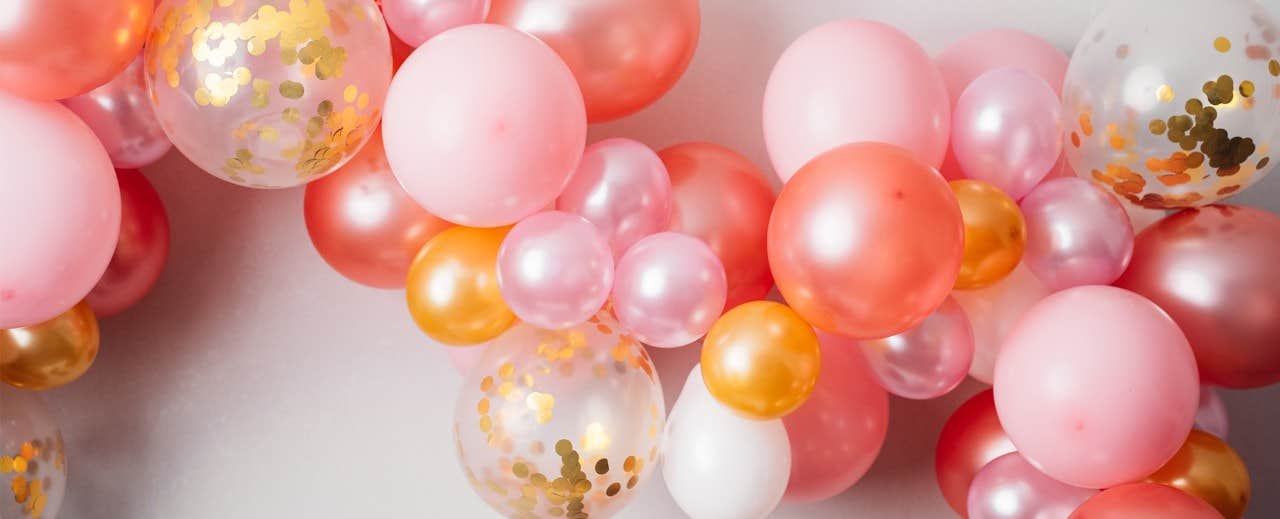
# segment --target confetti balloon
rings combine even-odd
[[[12,386],[33,390],[44,390],[62,386],[78,378],[86,372],[95,360],[99,347],[99,332],[97,320],[88,302],[82,302],[53,319],[36,325],[0,330],[0,379]]]
[[[1250,499],[1251,487],[1250,476],[1242,459],[1226,442],[1210,433],[1199,430],[1193,430],[1181,448],[1165,465],[1145,480],[1149,482],[1167,485],[1184,491],[1203,500],[1216,508],[1227,519],[1240,519],[1244,514]]]
[[[1230,0],[1214,3],[1210,12],[1197,0],[1174,0],[1157,5],[1141,2],[1114,2],[1102,10],[1087,29],[1072,58],[1063,89],[1066,155],[1077,174],[1098,182],[1132,204],[1159,209],[1181,208],[1209,204],[1249,187],[1270,171],[1272,146],[1280,142],[1280,99],[1271,93],[1280,85],[1280,55],[1272,56],[1278,27],[1266,9],[1251,0]]]
[[[657,467],[666,417],[662,389],[652,363],[642,345],[603,312],[582,325],[558,331],[541,330],[522,322],[489,344],[484,355],[467,375],[455,407],[455,433],[459,459],[474,490],[493,508],[507,517],[612,517],[631,501]]]
[[[458,226],[444,230],[428,241],[415,258],[409,270],[406,285],[406,298],[410,313],[416,324],[432,339],[449,345],[460,346],[477,344],[497,337],[511,326],[516,318],[502,296],[497,279],[498,252],[509,228],[482,229]]]
[[[118,75],[109,82],[90,91],[61,102],[87,123],[106,149],[115,167],[122,169],[136,169],[152,164],[165,155],[171,148],[171,144],[160,125],[146,85],[142,58],[138,57]]]
[[[256,188],[280,188],[303,184],[332,172],[358,152],[376,128],[392,73],[389,33],[373,0],[229,0],[211,1],[163,0],[155,12],[145,58],[147,79],[162,127],[175,146],[196,165],[221,179]]]
[[[0,497],[0,517],[19,519],[57,517],[67,489],[68,463],[63,440],[59,428],[42,395],[0,384],[0,493],[9,495]]]
[[[943,496],[954,511],[963,517],[967,517],[969,489],[976,474],[992,460],[1016,450],[1001,425],[996,412],[992,390],[986,390],[971,397],[954,412],[943,427],[936,447],[935,468],[937,482]]]
[[[1202,500],[1175,488],[1163,485],[1150,483],[1131,483],[1107,489],[1091,498],[1076,509],[1067,519],[1223,519],[1222,515]]]
[[[162,201],[155,189],[143,174],[135,170],[116,170],[117,180],[120,188],[121,208],[121,224],[120,235],[115,252],[106,270],[86,299],[98,318],[105,318],[124,311],[138,302],[150,292],[162,274],[169,255],[170,241],[170,228],[167,214]]]
[[[955,284],[955,289],[971,289],[989,286],[1009,275],[1017,266],[1022,258],[1027,238],[1025,220],[1016,202],[998,188],[985,182],[974,180],[959,180],[948,183],[959,202],[964,224],[964,250],[962,263]]]

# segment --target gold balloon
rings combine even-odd
[[[1212,434],[1199,430],[1193,430],[1184,444],[1170,461],[1145,481],[1175,487],[1199,498],[1210,504],[1228,519],[1237,519],[1243,516],[1251,494],[1250,476],[1243,462],[1236,452],[1222,440]]]
[[[498,336],[511,326],[516,318],[505,302],[498,288],[496,266],[499,248],[510,227],[496,228],[472,228],[459,226],[440,232],[419,251],[409,271],[406,286],[406,294],[409,310],[415,322],[429,336],[439,342],[457,346],[478,344]]]
[[[83,301],[51,320],[31,326],[0,330],[0,380],[17,387],[34,390],[44,390],[62,386],[80,377],[90,366],[96,357],[99,347],[99,333],[97,321],[92,310],[87,302]]]
[[[1026,245],[1026,230],[1024,218],[1016,202],[996,187],[984,182],[973,180],[959,180],[948,183],[960,204],[964,225],[964,248],[962,264],[955,285],[955,289],[973,289],[989,286],[1009,275],[1021,260]]]
[[[775,419],[794,411],[810,396],[817,382],[821,365],[820,345],[814,329],[789,307],[771,301],[755,301],[740,305],[721,316],[706,335],[701,355],[702,375],[708,390],[718,401],[743,415],[758,419]]]

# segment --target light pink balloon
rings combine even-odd
[[[413,47],[418,47],[431,38],[450,29],[465,25],[482,23],[489,9],[490,0],[382,0],[382,12],[388,27],[400,40]]]
[[[1091,284],[1106,285],[1115,282],[1128,266],[1134,248],[1134,232],[1127,213],[1116,198],[1094,183],[1078,178],[1061,178],[1041,183],[1019,203],[1026,223],[1027,239],[1023,262],[1050,288],[1056,290]]]
[[[613,138],[597,142],[587,148],[571,180],[556,202],[557,209],[580,215],[590,221],[606,235],[615,258],[620,257],[629,247],[642,238],[667,228],[672,212],[672,186],[665,164],[652,149],[637,141],[621,138]]]
[[[152,164],[166,154],[171,149],[171,143],[165,134],[155,113],[145,82],[143,60],[139,56],[125,69],[109,82],[81,95],[60,101],[87,123],[106,149],[116,169],[136,169]]]
[[[110,158],[89,127],[65,107],[55,102],[26,100],[0,90],[0,155],[6,158],[0,170],[0,329],[28,326],[52,319],[81,301],[98,282],[114,253],[121,226],[121,203],[120,192]]]
[[[1199,384],[1196,363],[1188,342],[1172,319],[1152,302],[1132,292],[1109,286],[1087,286],[1068,289],[1045,298],[1023,316],[1006,340],[996,366],[994,393],[999,419],[1019,452],[1053,479],[1081,487],[1104,488],[1138,480],[1161,468],[1181,447],[1191,429],[1199,398]]]
[[[458,27],[434,38],[417,49],[401,67],[390,86],[382,128],[386,153],[392,170],[410,196],[431,213],[455,223],[475,227],[491,227],[512,224],[555,201],[578,164],[585,143],[586,119],[581,93],[569,69],[551,49],[533,37],[510,28],[485,24]]]
[[[618,262],[612,296],[613,309],[621,324],[649,346],[668,348],[684,346],[703,336],[723,312],[727,294],[727,282],[722,264],[712,250],[700,239],[674,232],[660,232],[642,239],[629,249]]]
[[[1022,315],[1036,303],[1052,292],[1022,262],[1010,275],[989,287],[973,290],[957,290],[952,292],[952,296],[964,309],[974,333],[974,357],[968,373],[975,379],[988,384],[992,382],[997,357],[1004,339]]]
[[[963,308],[949,296],[938,309],[918,325],[902,333],[881,339],[861,341],[859,345],[876,379],[889,392],[901,397],[915,399],[930,399],[946,394],[962,382],[969,371],[974,353],[974,334]]]
[[[606,240],[592,224],[581,216],[559,211],[536,213],[515,225],[507,235],[500,248],[497,261],[497,277],[500,290],[507,304],[520,319],[538,328],[561,329],[577,325],[584,322],[599,311],[608,297],[613,284],[613,258]]]
[[[968,496],[968,519],[1065,519],[1082,503],[1097,494],[1098,490],[1072,486],[1053,479],[1034,467],[1019,453],[1013,452],[995,459],[979,471],[972,481]]]
[[[1229,429],[1229,420],[1225,404],[1217,391],[1212,386],[1202,385],[1200,391],[1199,403],[1195,417],[1195,427],[1216,436],[1221,439],[1226,440]]]
[[[1044,178],[1056,164],[1062,151],[1060,114],[1061,108],[1058,94],[1042,79],[1024,70],[1004,68],[988,72],[972,81],[957,100],[952,118],[951,145],[964,176],[994,185],[1016,200],[1022,198]]]
[[[778,177],[785,182],[802,166],[815,156],[846,143],[865,141],[878,141],[896,145],[912,152],[921,161],[936,168],[943,160],[950,128],[950,107],[941,74],[923,49],[909,37],[891,26],[867,20],[843,20],[825,24],[806,32],[786,49],[774,67],[765,90],[763,109],[763,125],[768,151]]]

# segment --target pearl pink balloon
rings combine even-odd
[[[1209,386],[1201,385],[1199,403],[1195,418],[1195,427],[1211,434],[1226,441],[1229,428],[1229,421],[1226,407],[1218,392]]]
[[[1192,426],[1198,402],[1199,388],[1195,359],[1185,337],[1167,314],[1147,299],[1126,290],[1102,285],[1071,288],[1047,297],[1026,313],[1007,338],[996,365],[994,396],[1000,420],[1018,450],[1047,475],[1065,483],[1088,488],[1105,488],[1141,479],[1157,470],[1179,450]]]
[[[1034,467],[1019,453],[1013,452],[1002,456],[985,466],[975,477],[970,487],[967,502],[969,519],[1065,519],[1082,503],[1099,492],[1095,490],[1072,486],[1052,479]]]
[[[0,90],[0,155],[6,158],[0,170],[0,246],[4,250],[0,268],[0,329],[24,327],[53,319],[81,301],[100,279],[115,251],[121,228],[120,192],[109,157],[90,129],[67,108],[55,102],[26,100]]]
[[[986,390],[973,396],[958,408],[947,421],[940,434],[935,455],[935,471],[940,491],[950,507],[962,517],[967,517],[967,500],[971,483],[976,474],[991,461],[1014,450],[1013,444],[1005,433],[997,416],[992,391]]]
[[[1073,512],[1068,519],[1222,519],[1223,515],[1206,502],[1181,490],[1168,486],[1152,483],[1132,483],[1104,490],[1084,503]]]
[[[61,101],[85,121],[105,147],[115,167],[122,169],[136,169],[152,164],[166,154],[172,147],[156,116],[145,83],[145,73],[140,56],[111,81],[86,93]]]
[[[586,124],[582,98],[569,70],[553,51],[529,35],[504,27],[480,24],[456,28],[428,41],[408,58],[394,78],[387,99],[383,133],[387,157],[397,178],[411,197],[431,213],[458,224],[476,227],[495,227],[513,223],[552,203],[565,187],[578,164],[585,141]]]
[[[988,72],[972,81],[957,100],[952,116],[951,145],[960,166],[966,177],[995,185],[1015,200],[1021,199],[1045,177],[1057,163],[1062,151],[1059,96],[1044,80],[1026,71],[1005,68]]]
[[[1052,290],[1059,290],[1076,286],[1112,284],[1122,274],[1129,263],[1133,250],[1134,232],[1127,213],[1116,198],[1092,182],[1077,178],[1060,178],[1040,184],[1020,202],[1027,229],[1027,242],[1023,260],[1036,276]]]
[[[577,215],[559,211],[547,211],[530,216],[514,226],[503,241],[497,258],[497,278],[500,290],[508,306],[522,320],[538,328],[563,329],[585,322],[602,308],[613,285],[613,257],[605,238],[589,220]]]
[[[845,143],[865,141],[885,142],[907,149],[922,163],[936,168],[943,159],[950,129],[950,108],[945,85],[937,68],[921,47],[909,37],[891,26],[867,20],[843,20],[825,24],[806,32],[786,49],[773,68],[764,94],[763,115],[765,140],[776,174],[785,184],[800,167],[822,153]]]
[[[96,318],[101,319],[120,313],[140,301],[154,286],[161,276],[168,258],[170,246],[170,226],[162,200],[147,178],[135,170],[116,170],[121,200],[121,227],[117,246],[105,272],[86,298]]]
[[[661,232],[642,239],[629,249],[618,262],[612,296],[613,309],[621,324],[648,346],[669,348],[687,345],[704,335],[724,310],[727,284],[723,267],[713,251],[701,240],[675,232]]]
[[[556,202],[556,209],[583,216],[598,228],[607,238],[614,257],[618,258],[632,245],[643,237],[666,229],[670,220],[672,203],[671,182],[666,169],[656,152],[639,142],[621,137],[599,141],[588,147],[569,183]]]
[[[431,38],[447,30],[465,25],[482,23],[489,9],[489,0],[383,0],[381,5],[384,18],[391,32],[402,41],[413,47],[418,47]]]
[[[866,357],[872,373],[882,387],[897,396],[914,399],[929,399],[944,395],[960,384],[968,373],[974,353],[974,334],[964,310],[951,298],[947,298],[938,309],[914,327],[894,336],[860,342],[861,351]]]
[[[975,379],[988,384],[992,383],[996,361],[1005,338],[1024,313],[1037,302],[1052,293],[1027,267],[1024,260],[1010,275],[989,287],[973,290],[957,290],[952,292],[952,296],[965,311],[974,333],[974,357],[968,373]]]

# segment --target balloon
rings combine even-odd
[[[732,308],[746,302],[764,298],[774,284],[767,257],[767,227],[775,196],[760,170],[742,155],[726,147],[704,142],[681,143],[658,152],[669,173],[674,199],[670,230],[697,237],[707,243],[720,259],[725,269],[728,286],[726,308]]]
[[[684,513],[694,519],[763,519],[776,508],[788,486],[788,475],[792,462],[787,432],[781,420],[752,420],[741,417],[723,406],[708,393],[699,366],[694,366],[670,415],[663,453],[663,476],[669,493]]]
[[[817,384],[809,398],[797,409],[783,418],[791,448],[791,473],[784,499],[795,502],[812,502],[828,499],[853,486],[867,471],[877,457],[886,437],[889,408],[888,396],[871,374],[854,341],[833,335],[819,334],[822,361]]]
[[[701,354],[702,373],[709,392],[724,405],[747,417],[764,420],[782,417],[797,409],[815,389],[821,366],[821,354],[817,334],[796,312],[785,305],[770,301],[756,301],[743,304],[727,312],[716,321],[704,341]]]
[[[1023,314],[1037,302],[1052,293],[1027,267],[1024,261],[1008,276],[991,286],[983,289],[953,291],[952,296],[966,312],[974,334],[974,357],[968,373],[975,379],[988,384],[992,382],[996,360],[1006,336]]]
[[[1018,69],[997,69],[981,75],[967,87],[957,101],[952,115],[951,144],[959,166],[967,177],[994,185],[1014,199],[1021,199],[1044,178],[1056,164],[1062,150],[1059,100],[1055,90],[1034,74]]]
[[[1160,4],[1160,10],[1139,2],[1110,4],[1094,18],[1073,56],[1063,91],[1066,155],[1077,174],[1100,183],[1134,205],[1159,209],[1173,209],[1209,204],[1249,187],[1269,171],[1268,145],[1280,138],[1280,102],[1271,92],[1280,63],[1271,65],[1269,43],[1278,29],[1272,16],[1254,1],[1230,0],[1215,5],[1211,16],[1204,16],[1197,0],[1177,0]]]
[[[503,242],[498,254],[497,281],[505,301],[518,318],[538,328],[562,329],[580,324],[599,312],[613,288],[613,258],[607,241],[591,222],[580,216],[560,211],[549,211],[530,216],[514,226]]]
[[[150,165],[165,155],[172,146],[160,125],[150,100],[146,85],[142,57],[137,57],[117,76],[105,84],[78,96],[62,100],[63,104],[85,121],[106,149],[114,166],[121,169],[135,169]]]
[[[33,390],[45,390],[62,386],[78,378],[88,370],[96,357],[99,347],[99,332],[96,318],[87,302],[82,302],[53,319],[36,325],[0,330],[0,379],[13,386]]]
[[[465,25],[483,23],[489,7],[489,0],[382,0],[382,13],[391,32],[402,41],[413,47],[418,47],[431,38],[450,29]]]
[[[621,138],[601,140],[588,147],[569,183],[556,201],[556,209],[583,216],[603,232],[608,240],[614,258],[619,258],[630,247],[643,237],[665,230],[670,222],[672,203],[672,186],[665,167],[655,152],[640,142]]]
[[[790,45],[775,64],[766,87],[763,106],[764,135],[768,151],[778,177],[785,183],[804,165],[824,152],[849,142],[872,141],[888,143],[907,149],[924,165],[937,167],[943,159],[950,129],[950,108],[941,74],[921,47],[908,36],[888,25],[866,20],[840,20],[811,29]]]
[[[1250,498],[1250,477],[1244,463],[1236,452],[1222,440],[1208,432],[1193,430],[1181,448],[1162,468],[1146,478],[1147,482],[1163,484],[1179,489],[1203,500],[1221,512],[1226,519],[1238,519],[1243,516]]]
[[[943,178],[902,149],[886,144],[869,142],[846,145],[823,154],[805,166],[783,188],[770,219],[768,233],[768,258],[778,289],[791,306],[807,321],[819,329],[859,339],[879,338],[897,334],[919,323],[943,302],[956,279],[961,262],[964,229],[959,205]]]
[[[367,0],[221,0],[217,1],[162,0],[155,14],[145,55],[147,80],[162,127],[175,146],[198,167],[223,180],[256,188],[284,188],[315,180],[337,169],[358,152],[378,125],[392,70],[389,35],[375,4]]]
[[[482,343],[467,348],[449,347],[446,345],[441,345],[448,356],[451,362],[459,374],[465,377],[475,365],[477,365],[484,354],[486,350],[487,343]]]
[[[0,428],[0,488],[10,495],[0,500],[0,514],[7,518],[57,518],[67,489],[67,475],[68,465],[65,447],[58,425],[41,395],[0,385],[0,423],[5,426]]]
[[[1225,404],[1217,392],[1210,386],[1201,385],[1200,397],[1195,419],[1195,427],[1225,440],[1229,429],[1229,421]]]
[[[955,512],[963,517],[967,517],[969,488],[976,474],[992,460],[1016,450],[998,420],[991,389],[974,395],[957,409],[948,420],[941,431],[935,454],[935,468],[938,485],[946,501]]]
[[[386,120],[383,125],[386,153],[393,171],[410,196],[431,213],[463,226],[490,227],[512,224],[552,203],[566,186],[582,155],[586,125],[581,96],[566,65],[549,49],[530,36],[511,29],[493,25],[471,25],[453,29],[418,48],[397,73],[388,96]]]
[[[604,312],[590,322],[562,331],[540,330],[522,322],[490,344],[481,360],[466,377],[455,406],[455,434],[458,456],[473,490],[495,510],[508,518],[536,515],[609,518],[631,501],[657,465],[666,416],[661,386],[643,345],[622,331]]]
[[[1002,456],[988,464],[976,475],[971,484],[967,501],[969,519],[1065,519],[1082,503],[1097,494],[1097,490],[1071,486],[1048,477],[1033,466],[1020,454],[1013,452]]]
[[[414,259],[407,276],[406,297],[410,313],[417,324],[431,339],[454,346],[472,345],[489,340],[503,333],[514,323],[516,317],[504,301],[497,282],[497,257],[502,242],[510,228],[483,229],[464,227],[453,227],[440,232],[425,245]]]
[[[1018,450],[1047,475],[1065,483],[1088,488],[1105,488],[1136,480],[1156,470],[1175,453],[1193,425],[1199,390],[1195,359],[1186,340],[1174,322],[1158,306],[1132,292],[1108,286],[1087,286],[1068,289],[1045,298],[1027,312],[1008,336],[996,364],[994,394],[1000,420]]]
[[[1156,223],[1137,236],[1131,265],[1115,284],[1150,298],[1170,315],[1187,336],[1195,352],[1201,376],[1205,383],[1230,388],[1256,388],[1280,382],[1280,291],[1280,217],[1255,208],[1234,206],[1213,206],[1201,209],[1179,212]]]
[[[1079,178],[1061,178],[1042,183],[1023,199],[1020,205],[1027,224],[1027,249],[1024,256],[1027,266],[1051,289],[1056,290],[1085,285],[1107,285],[1119,278],[1129,263],[1133,251],[1134,231],[1127,215],[1117,199],[1096,185]]]
[[[0,329],[33,325],[54,318],[83,299],[100,279],[113,255],[120,231],[120,193],[109,157],[87,126],[58,103],[20,99],[0,90],[0,155],[7,159],[0,171],[0,241],[5,252],[0,263]]]
[[[642,239],[629,249],[618,262],[612,294],[613,309],[621,323],[647,345],[663,348],[684,346],[705,335],[723,312],[726,296],[726,276],[719,260],[706,244],[695,238],[675,232],[661,232]]]
[[[1067,519],[1222,519],[1222,515],[1204,501],[1172,487],[1149,483],[1132,483],[1108,489],[1091,498],[1074,511]]]
[[[581,88],[590,122],[597,123],[617,119],[636,112],[652,103],[668,91],[682,75],[693,56],[699,38],[700,12],[697,0],[493,0],[487,21],[529,32],[551,46],[568,65]]]
[[[950,296],[935,312],[913,328],[891,337],[859,342],[861,351],[865,355],[872,374],[879,384],[892,393],[901,397],[915,399],[929,399],[944,395],[960,384],[968,373],[974,353],[974,335],[965,311]]]
[[[955,289],[970,289],[987,287],[1008,276],[1018,265],[1023,255],[1027,237],[1025,220],[1016,202],[998,188],[985,182],[973,180],[958,180],[948,183],[959,203],[964,223],[964,251],[962,263],[955,284]]]
[[[306,185],[303,205],[306,227],[312,243],[323,259],[337,272],[357,283],[378,288],[404,288],[406,276],[414,258],[428,240],[452,225],[425,211],[408,196],[392,174],[383,150],[381,131],[375,131],[368,144],[350,161],[333,174]]]
[[[116,250],[101,278],[85,299],[99,319],[112,316],[131,307],[147,295],[160,278],[168,258],[170,245],[170,226],[163,202],[147,178],[135,170],[116,170],[116,176],[121,196],[121,226]]]

